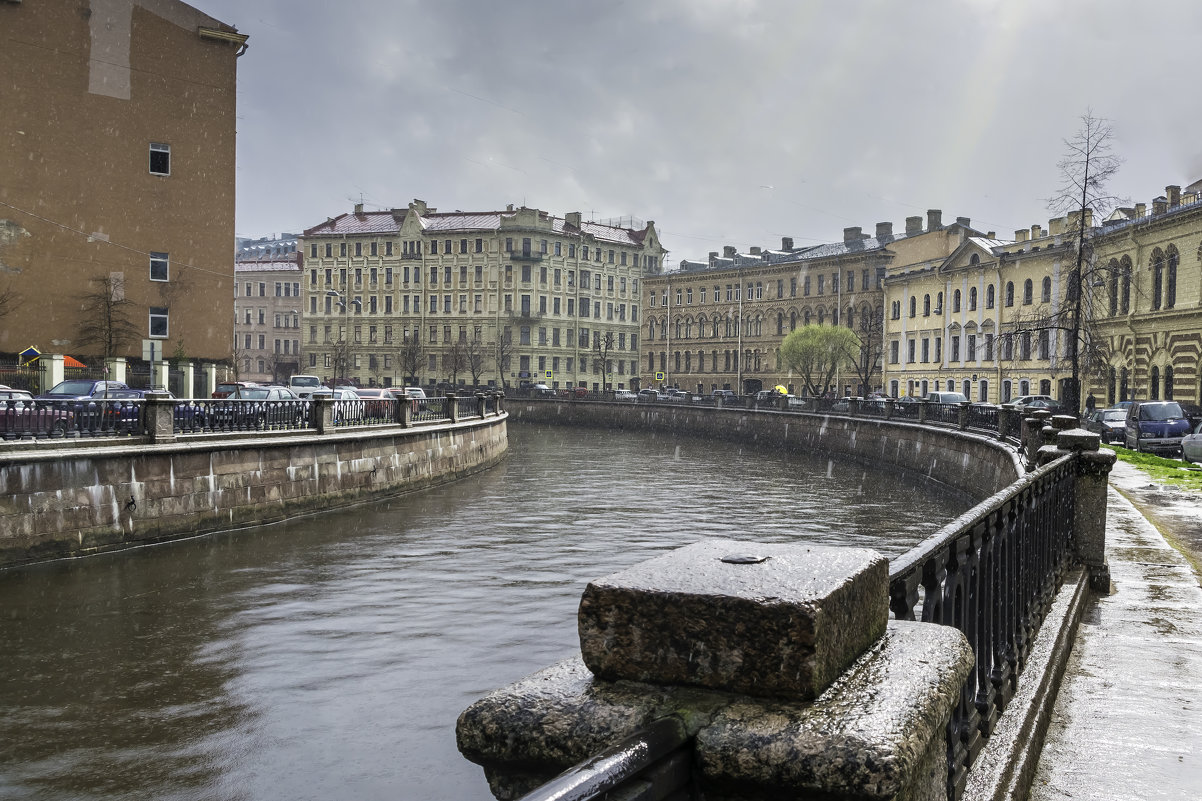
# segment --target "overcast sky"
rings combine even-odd
[[[841,240],[843,227],[889,221],[903,231],[905,218],[939,207],[946,223],[961,215],[1005,238],[1050,216],[1045,199],[1060,185],[1056,165],[1087,108],[1112,122],[1116,151],[1126,159],[1110,189],[1139,203],[1202,178],[1201,3],[1194,0],[907,0],[504,0],[191,0],[192,4],[251,37],[238,72],[238,234],[253,237],[311,227],[362,202],[368,210],[403,207],[416,197],[441,210],[490,210],[524,204],[559,215],[578,210],[597,220],[629,215],[656,223],[672,264],[730,245],[779,247],[783,235],[800,245]]]

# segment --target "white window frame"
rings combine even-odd
[[[153,251],[149,253],[149,277],[150,281],[165,282],[169,281],[170,269],[169,254],[165,252],[155,252]],[[156,265],[161,265],[162,271],[162,277],[156,277]]]
[[[149,145],[149,154],[148,171],[154,175],[171,176],[171,164],[170,145],[166,143],[151,142]],[[165,154],[166,162],[166,171],[158,170],[154,169],[155,155],[156,154]]]

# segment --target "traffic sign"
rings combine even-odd
[[[553,371],[549,369],[545,371],[545,379],[550,380],[553,378]]]
[[[656,371],[655,376],[655,380],[661,382],[665,380],[665,372],[661,371]]]

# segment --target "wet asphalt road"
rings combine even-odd
[[[1198,575],[1183,552],[1197,563],[1202,549],[1202,497],[1153,485],[1144,474],[1120,461],[1112,473],[1108,500],[1107,553],[1112,579],[1111,594],[1093,600],[1082,621],[1056,705],[1029,798],[1033,801],[1068,799],[1165,799],[1193,801],[1202,797],[1202,591]]]

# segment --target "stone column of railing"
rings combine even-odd
[[[494,410],[496,415],[500,416],[503,411],[503,401],[506,396],[503,391],[495,393],[495,406]]]
[[[1009,403],[999,408],[999,426],[998,435],[1001,440],[1011,436],[1018,436],[1020,429],[1020,418],[1018,409]]]
[[[477,415],[481,418],[486,417],[487,405],[486,395],[483,393],[476,393],[475,397],[476,399],[476,403]]]
[[[1043,446],[1043,428],[1047,425],[1052,415],[1049,411],[1042,409],[1030,411],[1022,410],[1022,416],[1021,441],[1024,454],[1029,465],[1035,464],[1038,449]]]
[[[925,399],[921,399],[918,404],[918,422],[923,425],[927,420],[927,414],[929,406],[929,401]]]
[[[174,411],[176,402],[171,394],[164,392],[150,391],[145,394],[144,418],[145,430],[152,443],[170,442],[174,440]]]
[[[890,397],[885,399],[885,419],[888,420],[893,418],[895,410],[896,399]]]
[[[860,411],[860,398],[850,398],[848,402],[848,411],[851,416],[856,416]]]
[[[967,430],[969,426],[969,418],[971,403],[967,401],[958,403],[958,428],[961,430]]]
[[[498,799],[512,799],[660,719],[673,717],[693,740],[694,789],[705,798],[770,799],[812,797],[850,799],[930,799],[946,797],[947,724],[974,659],[965,636],[951,627],[888,619],[888,561],[871,550],[797,544],[763,544],[725,540],[705,540],[588,584],[577,614],[581,654],[488,695],[465,710],[457,724],[458,747],[465,756],[483,766],[492,791]]]
[[[445,394],[445,403],[447,407],[446,411],[448,420],[453,423],[458,421],[459,417],[459,413],[456,394],[452,391]]]
[[[335,430],[334,412],[335,402],[332,396],[317,395],[312,398],[311,414],[312,414],[311,424],[316,430],[319,435]]]
[[[1057,430],[1055,444],[1044,445],[1038,451],[1038,464],[1045,464],[1071,452],[1077,453],[1073,545],[1077,559],[1089,570],[1091,588],[1099,592],[1109,592],[1110,576],[1105,556],[1105,542],[1107,491],[1108,476],[1116,460],[1115,451],[1100,448],[1099,434],[1080,428],[1070,427]],[[1059,416],[1053,420],[1066,419],[1076,421],[1071,416]]]
[[[403,427],[408,428],[413,426],[413,422],[414,408],[416,401],[402,394],[399,398],[398,412],[399,418],[398,422]]]

